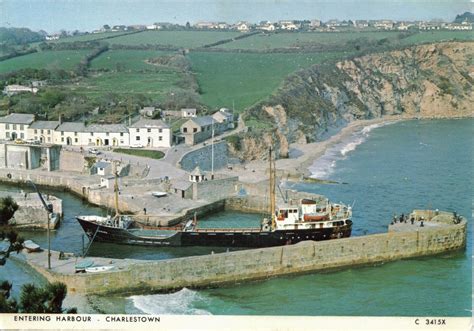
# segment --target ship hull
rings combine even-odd
[[[95,242],[103,242],[132,245],[149,246],[204,246],[227,247],[253,247],[251,248],[278,246],[282,245],[293,244],[303,241],[308,240],[318,241],[339,238],[350,237],[351,233],[352,223],[335,228],[319,229],[282,230],[268,231],[261,231],[257,229],[251,230],[244,230],[234,229],[230,231],[215,229],[202,229],[194,231],[175,231],[165,236],[143,236],[134,234],[131,230],[101,225],[78,217],[77,219],[89,238]]]

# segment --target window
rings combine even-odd
[[[139,141],[140,140],[140,136],[136,136],[136,140]]]
[[[16,130],[17,128],[16,124],[13,124],[13,130]]]
[[[38,130],[36,129],[34,129],[34,134],[37,134],[38,132]]]
[[[61,131],[61,136],[64,136],[64,131]],[[63,140],[62,139],[62,141],[63,141]]]
[[[136,132],[140,132],[138,128],[137,127]]]
[[[38,140],[38,137],[36,136],[33,138],[36,140]]]
[[[6,124],[6,129],[10,129],[10,128],[9,124]]]
[[[77,136],[77,132],[74,132],[74,136]]]
[[[158,139],[160,141],[162,141],[162,136],[159,136]]]
[[[147,131],[149,134],[151,132],[151,128],[148,128]]]
[[[47,130],[47,133],[50,134],[51,134],[51,130]]]
[[[51,142],[51,138],[49,136],[47,139],[48,142]]]
[[[94,133],[92,132],[89,134],[92,136],[94,136]]]
[[[89,138],[88,141],[90,145],[92,143],[92,139]]]
[[[61,142],[64,142],[64,137],[61,137]]]
[[[20,125],[20,130],[24,130],[24,125]]]
[[[41,130],[41,134],[44,134],[44,130],[42,128]]]
[[[120,140],[120,144],[124,144],[124,141],[122,140]]]
[[[10,132],[6,132],[6,137],[9,138],[10,138]]]
[[[187,133],[187,129],[185,126],[183,129],[183,133]]]
[[[197,128],[193,128],[193,131],[194,133],[197,132]]]
[[[122,131],[120,134],[120,135],[122,138],[124,134],[123,133]]]
[[[78,142],[78,138],[75,138],[75,142],[77,143]]]
[[[108,133],[107,131],[106,136],[109,136],[109,132]]]
[[[161,132],[163,131],[161,127],[158,131],[159,133],[163,133]]]
[[[20,133],[20,138],[23,139],[24,139],[24,133]]]

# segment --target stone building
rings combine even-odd
[[[31,114],[25,114],[13,113],[0,118],[0,140],[14,140],[19,139],[24,140],[29,139],[28,134],[28,129],[30,125],[34,122],[35,116]]]
[[[161,120],[145,119],[141,119],[129,127],[130,141],[130,146],[164,147],[170,147],[172,140],[172,133],[170,127]]]
[[[80,122],[64,122],[59,125],[56,129],[54,133],[54,143],[62,145],[73,145],[80,146],[85,144],[83,140],[86,127],[85,127],[84,123]]]
[[[28,139],[29,139],[43,143],[50,143],[48,144],[54,143],[54,133],[56,129],[61,123],[58,121],[35,121],[29,126],[28,131]]]

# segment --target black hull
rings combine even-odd
[[[253,248],[277,246],[297,243],[302,241],[309,240],[318,241],[339,238],[350,237],[351,233],[352,224],[342,226],[335,228],[319,229],[297,230],[255,231],[240,231],[236,229],[232,231],[211,231],[207,230],[189,231],[177,231],[173,234],[166,237],[138,236],[126,229],[100,225],[93,222],[77,218],[85,232],[91,240],[103,242],[132,245],[149,246],[203,246],[226,247],[246,247]]]

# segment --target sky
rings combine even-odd
[[[457,15],[474,9],[474,0],[281,0],[90,0],[0,0],[0,26],[9,27],[27,27],[35,31],[42,30],[52,33],[62,30],[73,31],[73,30],[90,31],[100,28],[105,24],[113,25],[150,24],[156,22],[169,22],[183,24],[187,22],[194,23],[200,21],[222,21],[233,23],[242,20],[256,23],[263,20],[275,21],[285,19],[320,19],[324,21],[331,19],[382,19],[405,20],[425,20],[440,19],[451,22]]]

